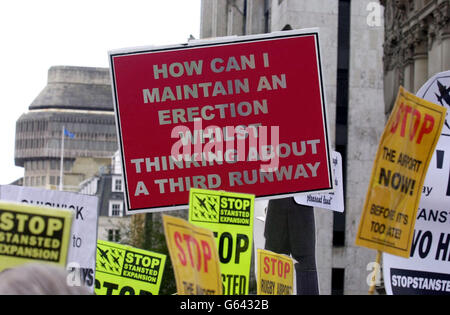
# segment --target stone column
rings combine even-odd
[[[425,24],[421,21],[413,27],[412,32],[414,40],[414,54],[413,58],[414,62],[414,75],[413,88],[411,92],[416,93],[428,79],[428,43],[427,34],[425,28]]]
[[[410,90],[411,92],[416,93],[428,79],[428,54],[426,53],[419,53],[421,54],[416,54],[414,57],[414,84],[413,89]]]
[[[442,71],[449,70],[450,70],[450,31],[447,35],[446,33],[446,37],[442,39],[442,61],[443,59]]]
[[[438,26],[441,33],[442,43],[442,60],[443,62],[441,71],[450,70],[450,1],[443,1],[439,6],[438,10],[441,14],[439,15]]]
[[[208,38],[212,37],[212,26],[211,28],[213,17],[213,10],[212,12],[213,1],[211,0],[202,0],[201,3],[201,11],[200,32],[200,38]]]
[[[265,33],[264,25],[265,27],[264,18],[264,1],[256,0],[247,0],[247,5],[246,28],[246,35],[253,34]]]
[[[405,89],[411,92],[415,91],[414,90],[414,63],[412,62],[408,62],[404,67],[404,71],[403,69],[404,75],[404,80],[403,84]]]
[[[446,8],[447,15],[442,17],[442,19],[440,22],[440,35],[442,43],[441,44],[442,62],[442,66],[441,71],[443,71],[450,70],[450,21],[449,10],[450,12],[449,6],[450,6],[447,2],[447,10]]]
[[[429,61],[428,68],[429,77],[439,72],[450,70],[450,1],[444,1],[436,7],[432,13],[428,30]]]
[[[430,15],[429,20],[430,22],[428,26],[428,77],[432,77],[436,73],[440,72],[442,67],[442,58],[441,39],[439,35],[438,16],[440,14],[436,8]]]
[[[219,37],[226,36],[227,34],[227,15],[222,13],[227,11],[228,1],[218,0],[212,0],[212,4],[211,8],[212,10],[211,14],[212,18],[211,24],[212,26],[212,30],[211,37]]]
[[[243,0],[232,0],[228,2],[228,7],[227,36],[238,35],[245,35],[245,28],[246,18],[245,20],[246,11],[245,4]]]
[[[415,71],[415,67],[414,38],[411,32],[405,39],[404,43],[402,45],[403,61],[402,59],[403,69],[403,79],[400,83],[407,91],[414,92]],[[398,93],[398,86],[396,91]]]

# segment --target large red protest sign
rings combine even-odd
[[[255,194],[257,197],[288,196],[301,192],[324,191],[332,188],[329,146],[320,59],[319,38],[316,30],[276,33],[197,42],[177,46],[110,51],[110,62],[119,138],[125,177],[128,212],[176,209],[187,205],[190,187],[214,189]]]

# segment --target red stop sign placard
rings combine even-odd
[[[205,41],[176,46],[147,49],[134,49],[110,52],[110,61],[119,138],[125,177],[128,212],[177,209],[187,204],[190,187],[216,189],[254,194],[258,197],[287,196],[301,192],[324,191],[332,188],[329,147],[319,48],[318,34],[315,30],[294,31],[254,36],[236,37],[231,40]]]

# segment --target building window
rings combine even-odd
[[[346,269],[340,268],[333,268],[332,271],[332,295],[343,295],[344,293],[345,270]]]
[[[264,31],[265,33],[269,33],[270,31],[270,1],[268,0],[264,0]]]
[[[349,83],[350,47],[350,30],[351,4],[349,0],[339,0],[338,31],[338,53],[337,76],[336,109],[336,150],[342,155],[343,171],[343,178],[344,200],[346,195],[346,184],[347,168],[348,128]],[[345,246],[345,239],[346,217],[345,213],[333,212],[333,246]]]
[[[112,180],[112,192],[123,192],[122,178],[120,177],[113,177]]]
[[[120,242],[121,237],[120,236],[120,230],[118,229],[108,229],[108,241],[115,242]]]
[[[109,216],[123,216],[123,202],[121,201],[115,201],[111,200],[109,203]]]
[[[64,160],[63,162],[64,166],[64,171],[71,171],[72,165],[72,161],[68,160]]]
[[[53,159],[51,160],[50,161],[50,169],[54,170],[57,169],[58,169],[58,167],[57,160]]]

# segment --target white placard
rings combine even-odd
[[[437,145],[428,169],[423,188],[416,221],[410,259],[403,258],[383,253],[383,274],[387,294],[413,295],[436,294],[440,295],[445,294],[450,295],[450,125],[449,115],[450,105],[450,70],[433,76],[418,92],[417,96],[441,105],[447,108],[447,119],[442,130],[441,136]]]
[[[334,192],[324,193],[299,194],[294,197],[295,201],[299,204],[322,208],[339,212],[344,212],[343,182],[342,169],[342,158],[339,152],[333,151],[332,154],[332,169],[334,176]]]
[[[2,185],[0,188],[0,200],[14,201],[34,205],[38,205],[73,210],[74,216],[69,244],[67,263],[67,269],[70,273],[68,280],[72,281],[72,285],[84,285],[88,287],[93,291],[94,287],[96,255],[98,212],[98,198],[95,196],[84,195],[75,193],[41,189],[37,188],[16,186],[12,185]]]

